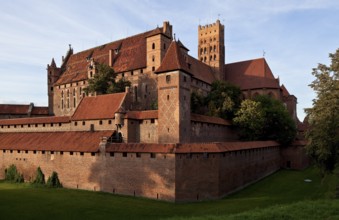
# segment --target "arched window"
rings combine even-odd
[[[212,46],[210,46],[210,52],[212,52]]]
[[[216,55],[214,55],[214,61],[216,61]]]
[[[76,98],[74,96],[73,101],[73,106],[75,109],[76,105]]]
[[[73,97],[77,96],[76,95],[76,91],[74,87],[73,92]]]
[[[155,56],[153,54],[152,56],[152,62],[156,61],[155,60]]]
[[[216,52],[216,45],[214,45],[214,52]]]
[[[67,97],[69,97],[69,90],[67,90]]]
[[[200,52],[200,54],[203,54],[203,49],[201,47]]]
[[[64,92],[62,90],[61,95],[62,99],[64,96]]]
[[[166,49],[166,44],[164,42],[163,47],[163,49]]]
[[[155,47],[155,43],[152,43],[152,48],[154,51]]]
[[[207,58],[205,57],[204,57],[204,61],[205,63]]]
[[[206,54],[206,46],[204,49],[204,54]]]
[[[212,56],[210,56],[210,61],[212,61]]]

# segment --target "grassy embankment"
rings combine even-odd
[[[146,199],[115,195],[104,193],[77,190],[61,189],[35,188],[28,184],[20,184],[0,183],[0,219],[114,219],[157,219],[162,218],[185,219],[297,219],[339,219],[339,200],[333,199],[336,195],[336,187],[339,186],[338,175],[331,175],[322,180],[315,168],[310,168],[304,171],[292,171],[282,170],[243,190],[222,200],[194,203],[176,204]],[[304,179],[312,179],[310,183],[304,182]]]

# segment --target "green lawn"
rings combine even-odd
[[[7,219],[129,219],[155,219],[164,218],[183,219],[187,218],[198,219],[273,219],[298,219],[302,218],[315,219],[322,219],[333,216],[329,219],[339,219],[339,201],[334,199],[336,192],[336,187],[339,183],[337,175],[326,176],[322,181],[315,168],[310,168],[304,171],[292,171],[282,170],[259,182],[239,192],[221,200],[195,203],[175,204],[145,199],[120,196],[104,193],[77,190],[38,188],[32,187],[28,184],[18,184],[0,183],[0,219]],[[310,217],[295,214],[304,212],[309,209]],[[303,179],[312,179],[311,183],[306,183]],[[321,212],[325,216],[320,216]]]

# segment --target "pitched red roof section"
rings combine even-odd
[[[186,47],[180,42],[173,41],[170,46],[160,66],[156,71],[156,73],[160,73],[165,72],[176,70],[180,70],[184,71],[193,75],[193,77],[210,84],[216,80],[211,67],[202,62],[187,54],[183,54],[180,48],[181,47],[185,49]]]
[[[283,96],[285,96],[286,97],[290,95],[290,94],[284,85],[282,83],[281,88]]]
[[[221,118],[208,116],[197,114],[191,114],[191,121],[201,122],[214,124],[227,125],[231,125],[233,124],[229,121]]]
[[[149,31],[123,39],[106,44],[90,49],[71,55],[67,62],[65,67],[65,71],[58,80],[55,84],[56,85],[79,81],[88,79],[87,70],[89,63],[86,58],[93,58],[95,62],[99,63],[103,63],[109,65],[109,51],[113,49],[112,66],[115,72],[123,72],[146,67],[146,38],[150,36],[162,33],[162,28],[156,28],[156,29]]]
[[[156,73],[169,72],[167,71],[179,70],[186,71],[184,72],[190,73],[189,67],[187,61],[186,63],[185,58],[180,49],[180,46],[178,42],[174,41],[172,41],[164,58],[160,66],[156,71]]]
[[[83,98],[73,115],[71,120],[84,120],[105,119],[113,118],[115,117],[115,113],[118,112],[125,99],[126,93],[114,93],[116,94],[111,94],[103,95],[88,97]]]
[[[29,109],[30,105],[25,105],[7,104],[0,104],[0,114],[4,114],[19,115],[23,115],[27,114]]]
[[[68,116],[54,116],[52,117],[40,117],[24,118],[6,119],[1,119],[0,121],[0,125],[18,125],[31,124],[35,124],[60,123],[66,123],[70,122],[70,117]]]
[[[38,107],[34,106],[32,110],[31,115],[49,115],[49,111],[48,107]]]
[[[225,71],[226,80],[232,83],[240,86],[240,88],[244,90],[248,89],[265,88],[280,88],[279,80],[274,78],[273,74],[264,58],[257,59],[228,64],[225,65]]]
[[[0,133],[0,149],[11,150],[32,150],[59,151],[63,151],[86,152],[95,152],[99,151],[99,144],[102,137],[110,137],[113,133],[113,131],[97,131],[93,132],[87,131],[70,131],[66,132],[47,132],[13,133]]]
[[[145,119],[157,119],[158,117],[158,110],[149,110],[147,111],[128,111],[125,116],[127,118],[132,119],[136,119],[140,120]]]
[[[129,152],[134,153],[138,152],[149,153],[175,153],[179,154],[184,153],[218,153],[235,151],[252,149],[269,147],[280,146],[278,142],[272,141],[252,141],[250,142],[234,142],[212,143],[200,143],[178,144],[144,144],[140,143],[130,144],[108,144],[106,148],[106,152]]]

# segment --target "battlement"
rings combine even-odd
[[[222,25],[221,24],[219,18],[217,21],[212,24],[202,25],[204,26],[200,25],[199,26],[199,30],[203,30],[208,29],[212,27],[219,26],[224,26]]]

